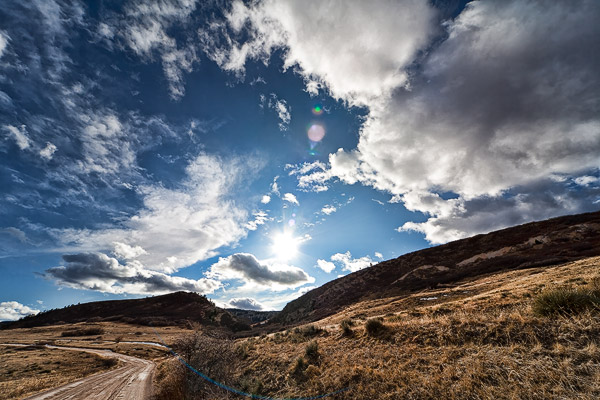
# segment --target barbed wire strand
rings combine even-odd
[[[242,391],[231,387],[217,381],[200,372],[187,362],[169,346],[166,343],[156,329],[152,327],[156,335],[169,352],[174,356],[186,367],[200,377],[208,382],[232,393],[247,397],[254,399],[265,400],[315,400],[335,395],[346,391],[350,388],[348,387],[332,392],[314,396],[295,398],[277,398],[271,397],[248,393]]]

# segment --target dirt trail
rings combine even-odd
[[[106,400],[110,399],[145,400],[150,397],[152,386],[152,375],[155,367],[154,362],[113,352],[108,350],[55,346],[48,345],[47,348],[82,351],[95,354],[105,357],[115,358],[122,362],[122,366],[116,369],[87,377],[65,385],[26,398],[26,400],[50,400],[61,399],[80,400],[89,399]]]

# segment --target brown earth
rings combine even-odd
[[[283,326],[318,320],[340,311],[344,308],[361,301],[405,295],[429,288],[452,286],[456,281],[493,272],[556,265],[588,257],[600,255],[600,212],[590,213],[556,218],[540,222],[535,222],[461,240],[407,254],[392,260],[385,261],[329,282],[318,288],[312,290],[288,304],[272,321]]]

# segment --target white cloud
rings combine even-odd
[[[510,225],[515,220],[525,222],[542,216],[535,206],[550,201],[553,205],[543,217],[588,210],[599,195],[589,191],[587,200],[553,185],[551,201],[534,195],[533,189],[555,176],[577,176],[597,168],[600,149],[600,97],[599,58],[592,55],[598,43],[600,4],[594,0],[544,3],[512,0],[499,2],[471,2],[457,18],[445,24],[448,36],[427,50],[408,83],[404,68],[416,60],[416,51],[425,47],[432,33],[433,12],[425,2],[363,4],[350,6],[341,20],[335,5],[323,3],[306,7],[305,3],[267,2],[251,7],[238,5],[229,22],[239,27],[248,24],[253,27],[251,46],[289,46],[284,56],[286,65],[295,65],[308,80],[321,82],[334,96],[370,107],[356,149],[338,151],[330,155],[328,168],[302,174],[298,185],[324,187],[331,178],[338,178],[348,184],[361,183],[392,194],[409,209],[432,217],[425,223],[408,223],[402,228],[422,231],[431,242],[438,243]],[[510,204],[516,208],[497,214],[485,211],[491,204]],[[268,52],[247,51],[246,57],[267,56]],[[261,37],[270,30],[275,32],[271,42]],[[355,20],[355,11],[361,20],[369,20],[369,25]],[[451,193],[451,199],[441,197],[441,193]],[[380,46],[389,54],[379,53]]]
[[[263,195],[261,199],[261,203],[263,204],[267,204],[271,201],[271,197],[268,195]]]
[[[335,263],[339,263],[342,267],[342,269],[348,271],[353,272],[369,267],[377,262],[372,259],[368,256],[366,256],[356,259],[352,258],[351,252],[348,251],[344,253],[337,253],[331,256],[330,260]]]
[[[411,64],[419,49],[426,45],[434,30],[435,11],[425,2],[417,0],[393,1],[379,1],[376,5],[362,1],[331,2],[313,1],[280,1],[269,0],[247,6],[237,0],[227,16],[228,27],[237,33],[247,27],[248,39],[241,44],[228,34],[220,42],[215,37],[228,31],[221,25],[215,23],[210,31],[200,32],[205,52],[224,69],[243,73],[245,62],[249,59],[268,60],[272,51],[278,48],[286,48],[284,55],[284,68],[298,66],[298,72],[304,75],[308,90],[313,94],[322,86],[326,86],[334,97],[365,104],[371,99],[389,94],[392,89],[407,83],[407,74],[403,69]]]
[[[382,253],[378,252],[375,252],[374,254],[376,258],[381,259],[383,259],[383,257]]]
[[[252,298],[233,298],[229,300],[229,307],[232,308],[247,310],[261,311],[265,309],[265,306],[256,300]]]
[[[574,179],[574,181],[577,185],[584,186],[588,186],[600,181],[600,179],[596,176],[591,176],[587,175],[585,176],[581,176]]]
[[[286,193],[282,196],[282,200],[294,204],[299,205],[299,203],[295,195],[291,193]]]
[[[135,258],[145,266],[153,270],[172,271],[192,264],[198,261],[215,256],[218,248],[233,244],[246,235],[245,224],[247,213],[238,207],[229,199],[230,191],[237,185],[244,174],[258,169],[251,160],[234,159],[224,160],[214,156],[202,154],[189,163],[186,169],[186,177],[177,187],[167,188],[160,186],[141,186],[137,188],[143,197],[143,208],[134,215],[114,227],[93,230],[85,229],[65,229],[52,231],[63,244],[61,250],[67,252],[112,251],[114,242],[124,243],[134,248],[138,246],[147,251]]]
[[[311,283],[316,280],[298,267],[274,263],[271,264],[264,261],[259,261],[254,255],[245,253],[237,253],[224,258],[219,258],[219,261],[212,265],[209,271],[206,275],[210,278],[222,280],[236,280],[244,282],[246,287],[254,287],[273,290],[280,291],[301,286],[307,283]]]
[[[297,176],[298,182],[298,188],[303,191],[310,192],[322,192],[328,190],[327,182],[332,178],[332,174],[330,170],[327,169],[327,165],[319,161],[317,161],[310,163],[306,162],[301,164],[295,165],[288,164],[284,167],[289,171],[289,176]]]
[[[337,267],[332,262],[321,259],[318,259],[317,262],[317,267],[328,273],[330,273]]]
[[[47,160],[51,160],[53,156],[57,149],[57,147],[53,144],[49,142],[48,141],[45,148],[41,149],[39,153],[41,157]]]
[[[337,209],[335,206],[331,205],[325,205],[321,210],[321,212],[327,215],[329,215],[334,213],[338,210]]]
[[[259,227],[257,226],[262,225],[266,223],[269,219],[267,213],[261,210],[260,210],[252,214],[255,218],[254,220],[250,221],[246,224],[246,228],[250,230],[254,231]]]
[[[128,260],[134,259],[144,254],[147,254],[146,250],[139,246],[131,246],[125,243],[115,242],[114,247],[113,254],[117,257],[121,259]]]
[[[84,289],[116,294],[120,293],[143,294],[160,294],[183,290],[204,293],[211,293],[222,286],[218,281],[204,278],[196,280],[169,275],[144,268],[142,264],[136,261],[129,262],[123,265],[116,259],[100,253],[82,253],[62,256],[67,265],[50,268],[45,271],[45,277],[54,280],[60,285],[78,289]]]
[[[27,134],[26,126],[22,125],[18,128],[14,126],[10,125],[4,125],[4,130],[11,134],[17,145],[21,150],[25,150],[31,146],[31,141]]]
[[[5,32],[1,31],[0,32],[0,59],[3,55],[5,50],[8,45],[8,42],[10,38]]]
[[[190,73],[198,59],[193,41],[178,43],[176,39],[168,33],[174,28],[186,27],[191,21],[190,17],[196,8],[197,0],[166,0],[158,2],[150,2],[139,0],[127,3],[124,8],[125,16],[122,20],[105,21],[98,26],[98,36],[109,40],[116,36],[122,39],[130,49],[147,62],[153,61],[155,53],[159,55],[165,76],[168,82],[170,95],[174,99],[180,99],[185,93],[184,72]]]
[[[290,108],[286,101],[278,98],[275,94],[271,94],[268,104],[269,108],[273,109],[277,114],[280,121],[279,126],[279,130],[283,131],[287,130],[291,121],[291,117]]]
[[[39,310],[31,308],[15,301],[8,301],[6,302],[0,302],[0,321],[14,321],[19,319],[28,315],[37,314],[41,311]]]

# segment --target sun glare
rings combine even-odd
[[[294,257],[298,252],[298,239],[294,237],[289,233],[283,232],[285,233],[280,233],[273,237],[273,241],[272,248],[273,252],[278,259],[283,260],[288,260]]]

